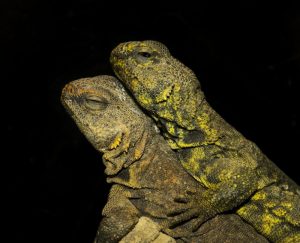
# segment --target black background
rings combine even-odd
[[[9,217],[7,224],[12,230],[9,242],[92,242],[98,225],[109,188],[105,181],[100,155],[91,147],[65,112],[59,101],[61,89],[67,82],[81,77],[112,73],[108,61],[110,50],[122,41],[152,39],[165,43],[176,57],[196,72],[209,102],[226,120],[254,142],[295,181],[300,182],[299,171],[298,142],[299,136],[297,104],[299,90],[296,86],[300,77],[300,15],[298,6],[271,2],[263,6],[260,1],[237,1],[230,3],[210,3],[203,1],[197,6],[186,2],[169,8],[153,2],[140,2],[138,9],[135,5],[117,8],[117,2],[109,6],[98,0],[55,1],[19,0],[1,1],[0,11],[1,41],[1,109],[4,132],[2,138],[6,145],[1,160],[8,190],[9,207],[4,208]]]

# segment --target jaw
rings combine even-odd
[[[113,176],[118,174],[123,168],[127,168],[129,166],[134,162],[140,159],[142,156],[146,145],[148,133],[142,128],[138,129],[137,127],[129,129],[125,127],[121,132],[116,135],[110,144],[106,149],[97,149],[103,153],[103,162],[106,166],[105,173],[109,176]]]
[[[99,151],[103,153],[103,162],[106,168],[104,173],[108,175],[108,176],[112,176],[117,174],[123,167],[123,166],[126,161],[126,154],[130,145],[130,140],[128,136],[123,132],[118,132],[114,137],[109,145],[104,148],[98,148]]]

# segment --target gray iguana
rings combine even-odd
[[[96,77],[79,79],[71,82],[64,87],[61,97],[62,103],[79,128],[96,150],[103,154],[103,162],[106,168],[107,182],[113,183],[109,196],[108,201],[103,210],[103,218],[100,224],[95,242],[117,242],[123,238],[123,242],[131,242],[124,240],[137,235],[134,231],[141,232],[140,228],[133,230],[140,218],[146,217],[158,225],[159,229],[166,234],[151,231],[150,237],[155,237],[141,242],[165,242],[161,240],[168,238],[168,242],[172,242],[172,238],[167,236],[171,231],[173,217],[179,214],[183,207],[192,207],[202,201],[202,195],[206,190],[194,178],[187,173],[179,162],[175,152],[171,150],[168,144],[161,135],[151,118],[147,116],[141,111],[116,78],[108,76],[98,76]],[[206,222],[198,229],[184,228],[181,235],[176,238],[177,242],[267,242],[267,240],[259,234],[249,225],[241,220],[239,216],[232,214],[218,216]],[[194,217],[188,220],[193,221],[198,220]],[[157,235],[158,241],[153,240]]]
[[[209,218],[218,213],[233,211],[256,228],[256,230],[275,242],[300,242],[300,192],[299,187],[268,159],[254,143],[248,140],[221,118],[206,100],[196,76],[191,70],[172,56],[166,46],[156,41],[134,41],[120,44],[112,51],[110,60],[115,73],[134,96],[139,104],[149,112],[156,121],[168,143],[177,153],[183,166],[206,190],[198,204],[190,207],[181,209],[182,213],[173,217],[173,224],[187,221],[187,227],[196,228]],[[174,229],[173,235],[181,234],[181,226]],[[194,221],[187,220],[193,217],[198,219]]]

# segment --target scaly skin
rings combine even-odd
[[[273,242],[289,242],[300,241],[300,192],[299,187],[262,153],[254,143],[248,140],[222,119],[210,106],[206,100],[199,83],[194,73],[171,55],[168,49],[161,43],[154,41],[135,41],[120,44],[112,51],[110,60],[116,74],[130,91],[141,106],[147,110],[157,122],[172,149],[176,150],[183,166],[206,190],[199,205],[205,201],[209,202],[209,212],[212,207],[220,213],[230,210],[234,210],[245,220],[250,223],[260,232]],[[199,209],[198,214],[202,213]]]
[[[186,222],[186,216],[179,220],[173,221],[174,216],[181,217],[192,210],[199,209],[198,205],[205,190],[193,177],[188,174],[180,164],[175,154],[158,131],[152,120],[141,111],[126,92],[122,86],[115,78],[107,76],[98,76],[98,77],[75,80],[64,87],[61,99],[63,104],[83,133],[96,149],[103,154],[103,161],[106,167],[105,172],[108,176],[107,181],[113,184],[108,201],[102,213],[104,217],[101,222],[95,242],[117,242],[131,231],[142,216],[148,217],[157,224],[160,229],[167,234],[176,237],[178,242],[209,242],[213,239],[217,242],[266,242],[266,240],[249,225],[242,221],[238,216],[230,214],[219,216],[201,226],[204,214],[196,216],[192,213]],[[210,215],[216,215],[214,208],[209,208],[204,201],[202,211]],[[159,239],[169,238],[161,233]],[[172,232],[178,227],[176,236]],[[152,236],[158,233],[152,232]]]

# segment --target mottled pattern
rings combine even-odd
[[[66,85],[62,93],[62,102],[83,133],[98,151],[103,153],[103,161],[106,167],[107,181],[113,183],[107,203],[102,213],[103,217],[96,238],[95,242],[117,242],[129,233],[134,234],[132,230],[142,215],[149,218],[165,233],[179,240],[192,239],[199,242],[205,239],[201,225],[207,214],[212,216],[217,213],[214,208],[210,208],[206,200],[201,203],[203,194],[206,190],[191,176],[187,173],[178,161],[175,153],[159,133],[152,120],[141,111],[115,78],[107,76],[96,77],[76,80]],[[246,234],[245,233],[250,226],[240,220],[236,222],[240,227],[235,231],[236,239],[252,240],[262,238],[259,234],[253,230]],[[210,229],[219,229],[221,233],[214,237],[222,243],[234,236],[223,234],[227,224],[221,223],[217,219],[216,223],[210,223]],[[200,204],[203,214],[198,214]],[[224,214],[224,219],[232,217]],[[233,224],[232,230],[237,229]]]
[[[216,210],[220,213],[238,208],[236,212],[249,222],[260,232],[273,241],[287,241],[291,239],[300,241],[299,233],[300,227],[299,206],[300,202],[299,187],[272,163],[259,149],[256,145],[245,138],[218,115],[209,105],[201,89],[200,84],[193,72],[173,57],[164,45],[155,41],[135,41],[120,44],[111,53],[111,63],[116,74],[131,92],[141,106],[149,112],[157,122],[169,144],[177,152],[183,166],[206,190],[202,197],[199,208],[204,202],[208,202],[207,213]],[[263,201],[259,203],[254,199],[263,191],[268,199],[271,200],[275,207],[282,207],[282,200],[272,194],[276,191],[285,197],[285,201],[292,197],[289,207],[284,207],[285,212],[280,215],[270,209]],[[199,210],[197,214],[202,215],[203,211]],[[212,216],[208,215],[202,219]],[[290,216],[294,220],[289,220]]]

